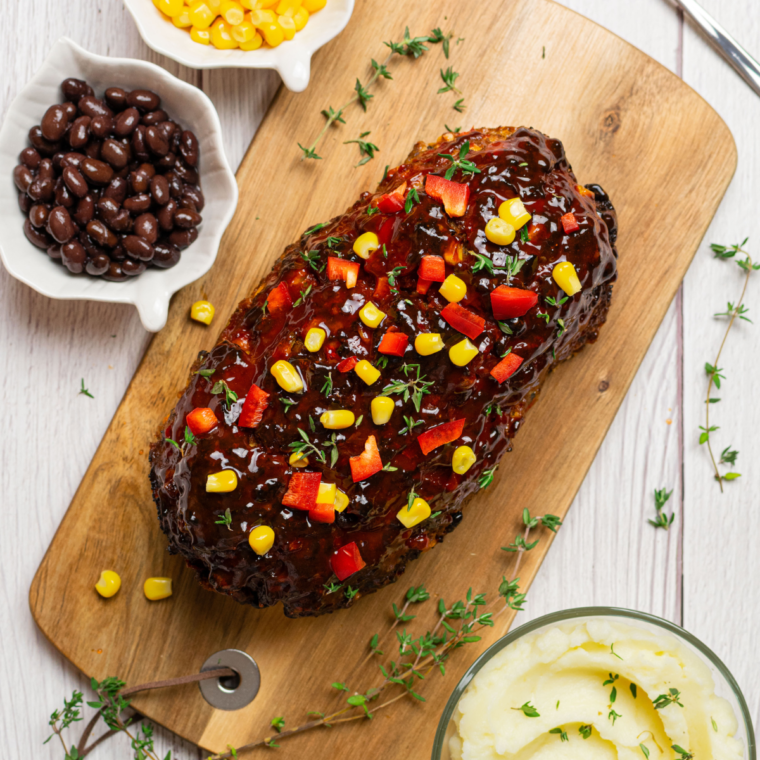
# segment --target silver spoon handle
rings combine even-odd
[[[712,44],[729,62],[756,93],[760,96],[760,64],[713,18],[694,0],[675,0],[676,4],[703,30]]]

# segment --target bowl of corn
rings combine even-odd
[[[302,92],[309,83],[311,56],[322,46],[339,34],[349,21],[355,0],[123,0],[146,44],[155,51],[189,67],[197,69],[235,67],[273,69],[277,71],[288,89],[295,92]]]

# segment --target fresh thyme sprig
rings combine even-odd
[[[473,162],[466,159],[470,146],[469,140],[465,140],[459,148],[458,158],[451,154],[436,154],[440,157],[448,159],[452,164],[445,173],[444,178],[450,181],[457,171],[461,171],[464,179],[471,177],[482,171]]]
[[[446,70],[440,68],[440,76],[444,84],[444,86],[438,90],[438,94],[442,94],[448,92],[455,92],[461,95],[461,91],[455,86],[455,83],[460,74],[454,70],[450,65]]]
[[[361,133],[358,139],[345,141],[343,144],[350,144],[354,143],[358,144],[362,158],[355,166],[355,169],[367,163],[374,158],[376,152],[381,152],[378,146],[368,141],[363,140],[363,138],[371,134],[370,130],[365,132]]]
[[[334,124],[338,123],[345,124],[344,113],[352,104],[357,103],[366,111],[368,103],[375,96],[369,91],[380,77],[391,81],[393,77],[386,67],[395,55],[417,58],[429,50],[425,43],[435,44],[447,42],[451,35],[446,36],[441,33],[439,29],[434,29],[431,34],[412,38],[407,27],[402,42],[384,42],[391,51],[382,64],[371,58],[372,73],[364,85],[357,77],[354,89],[354,94],[338,109],[334,110],[331,106],[321,112],[325,119],[325,124],[309,148],[297,143],[302,153],[302,160],[307,159],[318,160],[322,158],[317,152],[317,148],[329,128]],[[447,43],[444,52],[448,50]]]
[[[674,704],[682,708],[684,707],[680,700],[681,695],[679,690],[675,688],[670,688],[667,694],[660,694],[657,698],[653,700],[653,705],[655,709],[663,709],[669,705]]]
[[[654,528],[662,528],[667,531],[672,524],[674,519],[674,512],[672,512],[669,518],[662,510],[674,491],[668,491],[664,488],[660,489],[655,489],[654,495],[656,514],[656,520],[649,519],[648,521]]]
[[[231,532],[232,528],[232,519],[231,512],[230,508],[227,508],[224,513],[220,515],[219,519],[215,521],[215,524],[222,525],[226,526]]]
[[[422,398],[425,394],[429,394],[434,381],[425,381],[425,375],[420,375],[420,364],[405,364],[400,368],[408,379],[410,370],[413,374],[412,378],[405,381],[401,380],[394,380],[383,389],[382,393],[387,395],[394,394],[401,394],[405,403],[411,399],[417,413],[419,413],[421,408]],[[416,376],[413,375],[416,368]]]
[[[711,397],[713,387],[720,389],[722,380],[726,379],[719,364],[728,336],[737,318],[747,322],[752,322],[746,315],[748,310],[743,303],[751,273],[760,269],[760,264],[754,264],[750,255],[744,248],[749,238],[745,238],[742,243],[729,246],[712,244],[711,248],[716,258],[725,260],[733,259],[744,273],[743,284],[740,297],[736,304],[729,302],[727,311],[714,315],[718,317],[728,317],[728,323],[714,362],[705,364],[705,371],[709,379],[707,389],[705,404],[705,425],[700,427],[699,444],[706,444],[720,490],[723,492],[723,481],[731,481],[740,477],[740,473],[733,471],[721,474],[719,465],[734,465],[739,452],[731,450],[730,446],[725,449],[719,460],[716,460],[712,447],[710,435],[720,428],[710,424],[710,413],[711,405],[720,401],[720,399]],[[745,259],[739,259],[736,255],[744,255]]]
[[[237,402],[238,398],[237,394],[229,388],[227,382],[223,380],[218,380],[213,386],[211,390],[211,394],[217,394],[224,393],[225,397],[225,403],[228,408],[232,406],[233,403]]]
[[[197,444],[197,439],[188,426],[186,424],[184,432],[184,443],[181,445],[171,438],[165,438],[165,441],[171,444],[175,448],[179,450],[183,456],[186,452],[186,446],[195,445]]]
[[[85,389],[84,380],[82,377],[81,381],[81,385],[80,389],[78,393],[80,395],[84,395],[92,399],[94,399],[94,397],[86,387]]]

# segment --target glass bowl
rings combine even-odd
[[[518,627],[489,647],[468,669],[452,693],[443,711],[435,736],[431,760],[450,760],[449,738],[457,731],[452,717],[457,704],[475,675],[496,655],[512,643],[524,636],[559,624],[586,618],[618,618],[629,624],[657,633],[668,633],[688,648],[708,666],[714,681],[716,695],[727,700],[736,715],[738,726],[734,737],[743,743],[745,760],[757,760],[755,738],[750,714],[744,697],[736,681],[722,661],[704,644],[695,637],[675,624],[649,614],[632,610],[610,607],[585,607],[551,613]]]

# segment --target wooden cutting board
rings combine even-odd
[[[226,647],[247,650],[261,666],[262,689],[255,701],[238,713],[213,710],[192,685],[136,698],[137,709],[184,737],[213,751],[263,736],[272,717],[284,714],[291,728],[309,711],[332,709],[337,702],[329,683],[343,679],[354,689],[367,689],[376,682],[376,665],[363,663],[371,635],[389,629],[391,607],[410,585],[422,584],[451,602],[471,586],[494,596],[501,575],[510,573],[514,557],[499,550],[518,532],[522,508],[565,515],[734,173],[737,149],[725,124],[702,99],[667,70],[604,29],[548,0],[414,3],[359,2],[347,30],[315,56],[312,84],[304,95],[280,89],[239,170],[240,204],[211,273],[174,296],[167,326],[153,340],[34,579],[29,600],[37,624],[59,650],[89,676],[118,675],[131,684],[196,672],[209,655]],[[302,229],[341,213],[363,190],[375,187],[386,165],[401,162],[415,141],[435,138],[445,127],[528,125],[562,139],[580,182],[601,182],[619,210],[620,273],[608,322],[598,342],[551,375],[492,486],[469,505],[462,525],[440,546],[413,564],[401,582],[363,600],[352,610],[318,619],[287,620],[278,608],[258,612],[201,589],[180,559],[168,556],[149,491],[147,451],[153,434],[185,385],[189,366],[200,349],[210,349],[227,317]],[[455,655],[444,678],[433,676],[425,684],[426,705],[401,701],[368,724],[361,722],[302,735],[284,743],[279,753],[287,757],[425,758],[443,705],[466,666],[505,628],[502,624],[491,636]],[[324,122],[320,110],[345,102],[357,77],[368,78],[370,58],[385,60],[383,40],[400,39],[407,24],[414,36],[438,27],[454,33],[449,62],[438,45],[418,60],[396,59],[390,64],[394,81],[380,81],[366,114],[357,105],[346,109],[346,125],[332,128],[318,150],[321,161],[302,162],[296,143],[309,144]],[[142,597],[142,581],[152,574],[173,576],[176,594],[168,601],[152,604]],[[437,94],[440,68],[454,67],[467,109],[462,115],[453,110],[453,94]],[[92,588],[102,568],[115,568],[124,578],[119,595],[102,601]],[[206,328],[188,320],[189,305],[203,294],[218,308],[214,327]],[[358,146],[341,144],[367,131],[381,150],[376,159],[357,169]],[[547,533],[521,569],[521,583],[527,587],[551,543]],[[433,602],[420,614],[423,624],[433,613]]]

